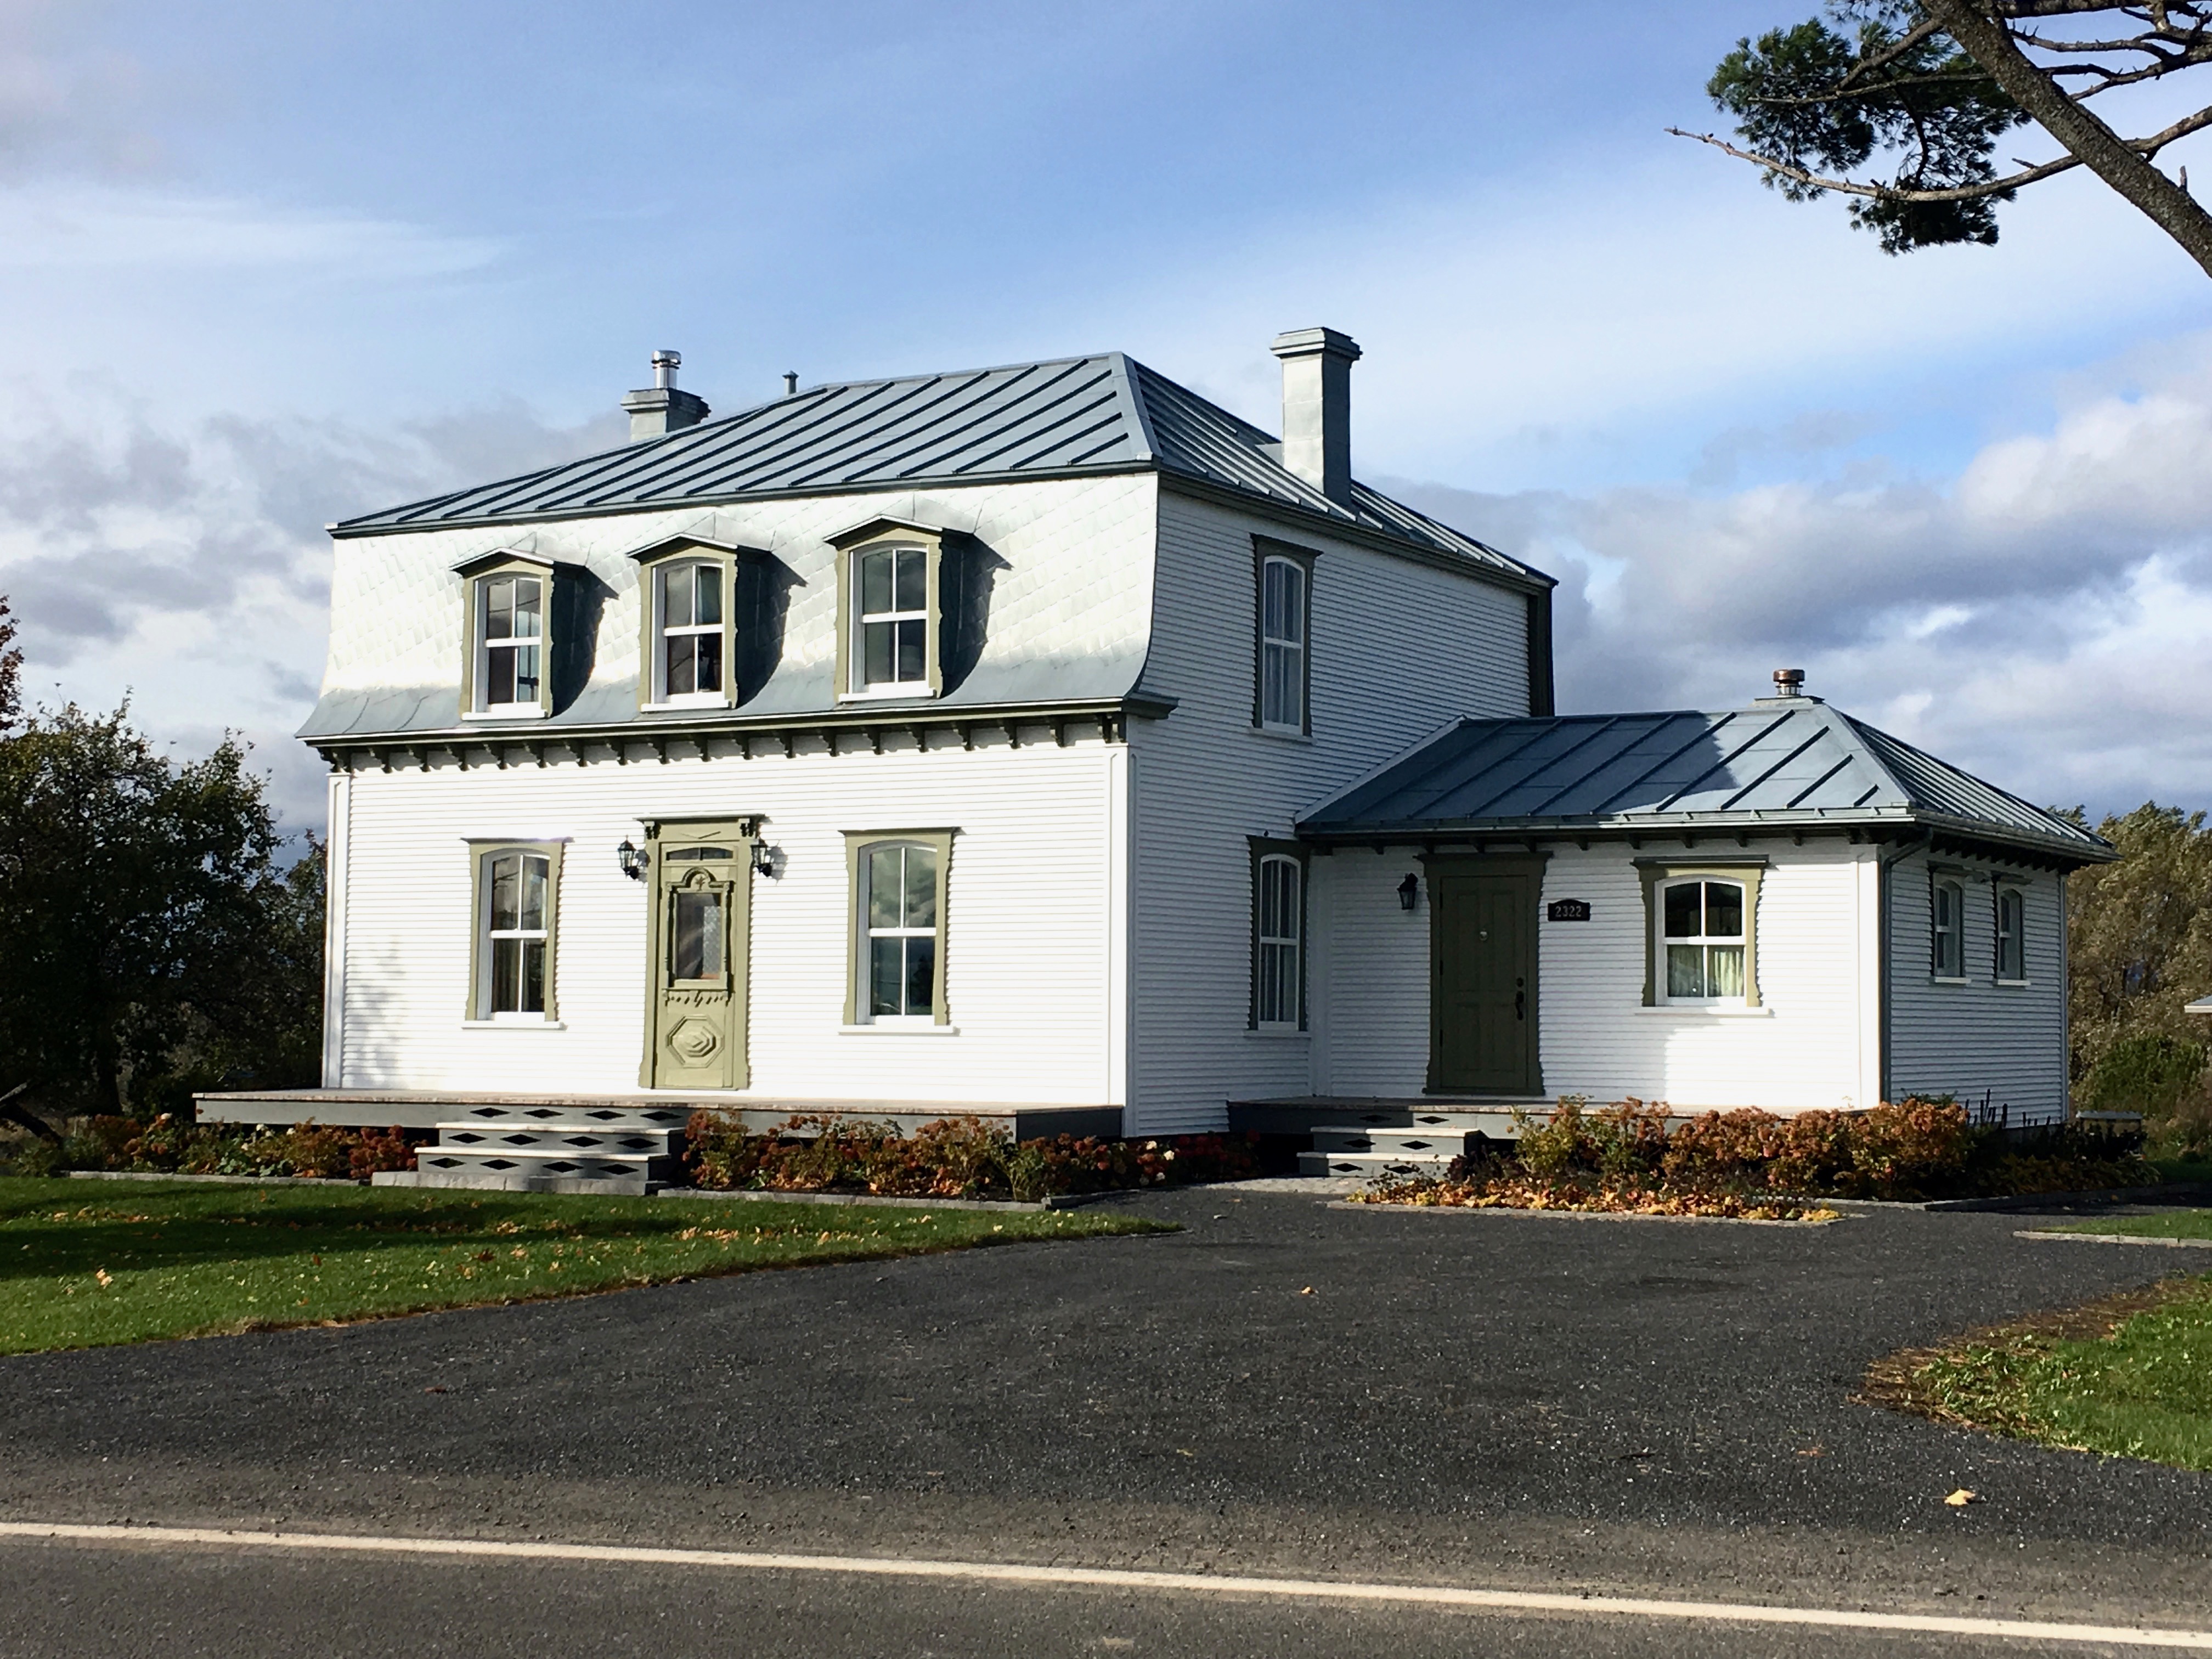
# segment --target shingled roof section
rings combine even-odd
[[[1914,826],[2030,850],[2075,864],[2106,861],[2116,854],[2103,839],[1818,701],[1779,698],[1735,711],[1581,715],[1547,719],[1464,720],[1355,784],[1299,822],[1300,833],[1327,841],[1395,835],[1559,833],[1577,830],[1784,830],[1810,827]]]
[[[1281,465],[1275,437],[1118,352],[994,368],[818,386],[700,425],[534,472],[343,521],[331,527],[336,536],[562,519],[630,510],[860,489],[1153,470],[1176,473],[1447,554],[1528,581],[1549,582],[1528,567],[1361,484],[1346,508]]]

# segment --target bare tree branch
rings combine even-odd
[[[1776,157],[1742,149],[1715,136],[1668,126],[1665,132],[1702,143],[1809,187],[1871,198],[1931,203],[1979,199],[2033,183],[2083,165],[2079,158],[2070,155],[2033,167],[2021,162],[2024,171],[2004,178],[1959,187],[1929,190],[1902,188],[1891,185],[1835,179],[1814,173]],[[2204,125],[2212,125],[2212,112],[2208,112]]]

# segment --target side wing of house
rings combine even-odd
[[[1908,854],[1891,868],[1888,879],[1889,1091],[1892,1097],[1950,1096],[1973,1108],[2006,1109],[2013,1123],[2044,1121],[2064,1117],[2069,1097],[2068,1003],[2063,877],[2045,867],[1946,852]]]
[[[1322,1024],[1334,1018],[1313,988],[1328,967],[1312,953],[1324,938],[1311,914],[1334,876],[1323,865],[1374,858],[1370,853],[1314,858],[1292,839],[1298,813],[1459,714],[1523,714],[1530,709],[1532,605],[1543,636],[1542,590],[1405,554],[1179,491],[1163,483],[1151,645],[1142,690],[1176,704],[1170,719],[1135,725],[1131,734],[1134,997],[1131,1020],[1132,1129],[1150,1133],[1218,1128],[1229,1098],[1309,1092]],[[1303,635],[1301,657],[1268,644],[1270,562],[1304,573],[1288,579],[1310,598],[1310,627],[1284,629],[1278,575],[1276,632]],[[1548,662],[1537,695],[1549,699]]]

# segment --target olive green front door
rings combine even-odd
[[[1438,860],[1429,863],[1431,965],[1431,1051],[1428,1087],[1431,1093],[1532,1096],[1540,1091],[1536,1014],[1536,918],[1540,878],[1536,872],[1484,868],[1485,860]]]
[[[745,1087],[750,889],[754,840],[750,820],[662,821],[647,825],[647,879],[650,890],[645,1046],[640,1079],[644,1087],[665,1089],[734,1089]]]

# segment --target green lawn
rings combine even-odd
[[[345,1321],[480,1304],[542,1298],[750,1270],[920,1254],[988,1244],[1167,1231],[1158,1224],[1108,1211],[1000,1212],[366,1188],[215,1185],[0,1178],[0,1354]]]
[[[2051,1231],[2212,1240],[2212,1210],[2187,1210],[2075,1223],[2044,1230]]]
[[[2069,1313],[2041,1316],[1965,1339],[1930,1356],[1899,1356],[1918,1362],[1885,1380],[1881,1365],[1870,1379],[1877,1397],[1938,1419],[2057,1446],[2140,1458],[2212,1472],[2212,1277],[2180,1279]]]

